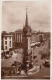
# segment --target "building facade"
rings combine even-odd
[[[5,48],[6,45],[5,45],[5,41],[7,41],[7,46],[10,46],[8,45],[9,44],[8,41],[10,41],[9,37],[11,37],[11,43],[13,43],[11,44],[12,45],[11,48],[23,48],[23,42],[24,42],[24,38],[23,38],[23,29],[16,30],[15,32],[6,33],[6,32],[2,33],[2,35],[1,35],[1,50],[5,50],[6,48]],[[44,38],[44,33],[42,34],[42,33],[39,33],[35,31],[32,31],[32,29],[31,29],[31,45],[34,42],[35,44],[36,42],[42,42]],[[5,39],[5,36],[7,37],[7,39]],[[7,48],[7,50],[10,50]],[[45,39],[46,39],[46,36]],[[25,30],[24,30],[25,31]],[[28,33],[29,34],[29,33]],[[12,44],[13,44],[13,45]]]
[[[13,35],[8,34],[4,34],[6,35],[3,35],[3,47],[4,51],[9,51],[9,49],[13,48]]]
[[[15,32],[15,41],[19,43],[22,43],[22,30],[20,29],[16,31]]]
[[[31,34],[32,34],[31,37],[31,43],[33,43],[34,41],[34,43],[39,41],[39,36],[36,31],[32,31]]]

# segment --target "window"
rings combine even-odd
[[[11,40],[9,43],[9,44],[11,48]]]
[[[7,46],[5,46],[5,49],[7,49]]]
[[[4,38],[7,39],[7,37]]]
[[[11,40],[10,43],[11,45]]]
[[[11,43],[10,46],[11,48]]]
[[[11,39],[11,37],[8,38]]]
[[[7,41],[5,41],[6,46],[7,45]]]

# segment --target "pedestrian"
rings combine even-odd
[[[18,69],[20,75],[21,71],[21,68],[20,67]]]
[[[28,77],[28,68],[26,63],[26,67],[25,72]]]
[[[25,72],[28,77],[28,69],[26,69]]]
[[[41,70],[41,66],[40,64],[40,68]]]
[[[11,69],[9,72],[9,77],[11,74]]]
[[[3,70],[3,76],[4,74],[4,68]]]

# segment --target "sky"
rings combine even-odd
[[[51,2],[49,1],[3,1],[2,4],[2,31],[13,32],[19,29],[23,29],[24,25],[25,25],[26,13],[26,5],[28,9],[27,11],[28,17],[28,22],[30,27],[31,25],[32,30],[37,31],[51,32],[50,31],[50,26],[51,20],[50,22],[51,18]]]

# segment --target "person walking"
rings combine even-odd
[[[41,70],[41,66],[40,64],[40,68]]]
[[[21,73],[21,67],[18,68],[19,74]]]

